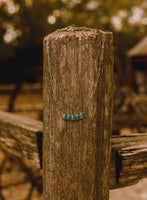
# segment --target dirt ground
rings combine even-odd
[[[147,200],[147,178],[145,179],[143,179],[139,181],[136,185],[131,186],[118,189],[112,190],[110,192],[110,196],[109,200]]]

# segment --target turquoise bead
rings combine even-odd
[[[66,118],[68,121],[70,119],[70,115],[67,115]]]
[[[81,112],[79,116],[81,120],[82,118],[83,120],[83,114]]]
[[[72,120],[74,120],[74,116],[72,114],[71,119]]]
[[[72,115],[71,116],[68,114],[69,115],[63,114],[62,117],[65,121],[66,120],[70,120],[74,121],[75,120],[83,119],[83,114],[81,112],[78,116],[78,114],[74,115],[76,116]]]
[[[79,116],[77,115],[74,116],[76,117],[74,118],[79,119]]]
[[[64,113],[62,116],[63,119],[66,119],[66,115]]]

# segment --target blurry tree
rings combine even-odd
[[[114,31],[115,45],[115,51],[119,56],[121,65],[125,65],[125,54],[128,49],[146,35],[147,29],[147,5],[146,0],[134,0],[130,1],[126,0],[118,0],[114,1],[110,0],[102,1],[104,0],[0,0],[0,56],[1,70],[7,64],[7,69],[10,72],[16,69],[19,74],[27,67],[35,66],[42,63],[42,41],[45,35],[57,29],[71,25],[72,26],[86,26],[110,31]]]

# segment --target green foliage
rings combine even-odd
[[[124,57],[126,51],[139,40],[146,35],[147,30],[147,26],[141,22],[134,23],[130,23],[129,20],[133,13],[133,8],[137,7],[142,10],[142,18],[144,17],[147,7],[144,0],[134,0],[130,1],[126,0],[115,0],[117,1],[108,0],[104,1],[100,0],[43,0],[8,0],[6,1],[0,0],[0,60],[7,60],[15,56],[18,51],[34,47],[35,48],[40,46],[41,47],[44,36],[51,32],[56,30],[56,29],[65,27],[70,25],[75,26],[86,26],[115,32],[114,33],[114,37],[116,48],[120,57]],[[113,20],[117,25],[117,21],[121,22],[118,26],[114,25]]]

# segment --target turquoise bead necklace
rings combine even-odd
[[[105,32],[101,31],[102,35],[102,41],[100,53],[99,58],[98,66],[97,79],[91,94],[87,102],[82,111],[78,114],[72,115],[74,114],[66,114],[60,111],[59,111],[61,116],[63,120],[70,121],[74,121],[81,120],[83,119],[83,115],[86,111],[89,104],[91,100],[95,94],[98,83],[100,76],[101,69],[102,65],[104,51],[105,37]],[[57,98],[55,89],[53,79],[51,67],[50,61],[49,42],[49,38],[47,41],[47,54],[49,70],[50,77],[52,89],[53,94],[53,98],[57,105],[59,105]],[[74,27],[67,27],[63,29],[60,29],[54,32],[63,31],[73,31],[88,30],[92,30],[96,31],[96,29],[91,29],[84,27],[72,28]]]

